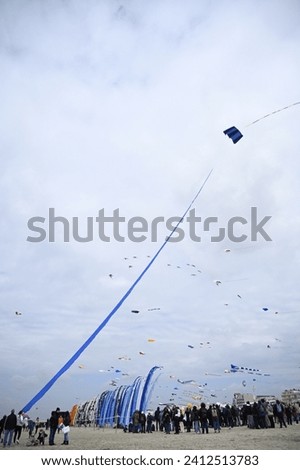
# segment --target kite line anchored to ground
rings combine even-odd
[[[38,402],[55,383],[72,365],[80,356],[96,337],[122,305],[137,285],[154,262],[179,226],[198,197],[212,173],[213,170],[210,171],[199,189],[195,196],[178,222],[172,231],[170,235],[166,238],[164,242],[138,277],[112,310],[84,343],[73,355],[38,393],[22,408],[22,412],[28,412],[36,402]]]

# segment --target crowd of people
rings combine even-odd
[[[300,420],[300,403],[285,404],[279,400],[273,403],[261,399],[253,403],[246,402],[241,408],[234,405],[226,405],[214,404],[208,405],[203,402],[198,406],[188,406],[184,408],[174,405],[165,405],[162,409],[158,406],[154,412],[146,412],[135,410],[128,426],[123,426],[124,432],[142,433],[163,432],[167,434],[185,432],[194,432],[198,434],[203,434],[211,432],[219,433],[224,428],[232,428],[238,426],[246,426],[252,429],[274,428],[278,427],[283,428],[289,425],[298,424]],[[63,412],[58,408],[51,412],[51,417],[45,422],[41,422],[38,417],[34,422],[21,410],[17,415],[13,408],[9,415],[4,415],[0,421],[0,439],[4,448],[19,444],[22,431],[26,432],[28,436],[28,445],[45,445],[46,437],[50,437],[47,443],[51,446],[55,445],[55,438],[61,431],[63,435],[63,445],[69,445],[70,415],[68,411]]]
[[[4,448],[19,444],[21,435],[23,431],[27,433],[27,446],[44,445],[48,436],[49,440],[48,442],[50,446],[55,445],[54,438],[62,430],[63,438],[63,445],[69,445],[70,417],[69,411],[61,412],[58,407],[56,410],[51,412],[50,418],[43,422],[41,422],[38,416],[34,422],[26,413],[21,410],[17,415],[14,409],[11,410],[10,414],[4,415],[0,421],[0,440]]]
[[[169,406],[167,405],[163,408],[157,407],[154,413],[149,412],[145,413],[137,410],[133,413],[131,421],[128,427],[124,427],[124,432],[143,433],[150,433],[156,431],[162,431],[169,435],[172,431],[176,434],[183,432],[207,433],[211,430],[216,433],[220,432],[222,428],[232,428],[238,426],[246,426],[252,429],[283,427],[287,427],[287,425],[298,424],[300,420],[300,403],[289,404],[285,404],[278,399],[274,404],[261,399],[251,404],[247,402],[240,408],[234,405],[230,406],[229,404],[222,406],[218,404],[207,405],[203,402],[198,406],[187,407],[183,409],[175,405]]]

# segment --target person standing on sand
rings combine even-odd
[[[146,432],[148,433],[152,433],[152,429],[153,417],[151,413],[150,414],[150,410],[147,414],[146,419],[147,426],[146,427]]]
[[[138,433],[140,430],[140,414],[139,410],[135,410],[132,417],[133,431],[133,433]]]
[[[170,434],[171,428],[171,413],[168,407],[166,406],[163,411],[162,421],[164,429],[166,434]]]
[[[199,415],[201,426],[202,434],[210,432],[208,430],[208,411],[204,402],[202,402],[200,406]]]
[[[2,434],[4,427],[4,426],[6,419],[7,416],[5,415],[3,415],[2,419],[0,421],[0,442],[2,443],[3,441]]]
[[[3,446],[4,448],[8,446],[9,448],[11,445],[14,431],[17,425],[17,416],[15,415],[15,411],[16,410],[12,409],[10,415],[8,415],[5,421],[4,426],[4,435]]]
[[[199,411],[196,405],[194,405],[192,409],[192,416],[191,414],[192,419],[193,427],[196,434],[200,434],[200,426],[199,415]]]
[[[63,421],[62,428],[64,439],[62,444],[65,445],[69,445],[69,441],[70,423],[70,415],[68,411],[65,414]]]
[[[284,415],[285,409],[283,403],[282,403],[277,399],[275,404],[274,405],[273,409],[274,413],[274,416],[278,419],[280,427],[281,429],[284,425],[285,428],[287,428],[287,426],[285,422]]]
[[[157,407],[157,408],[154,414],[155,422],[155,430],[158,431],[160,430],[161,424],[161,418],[160,407]]]
[[[270,424],[270,428],[275,428],[274,418],[274,414],[273,407],[271,404],[272,403],[267,402],[266,410],[267,412],[267,416]]]
[[[17,424],[14,433],[14,437],[13,442],[19,444],[20,437],[22,432],[24,422],[23,419],[23,415],[24,415],[23,411],[20,411],[17,416]]]
[[[180,432],[180,425],[181,415],[179,407],[176,407],[174,410],[174,417],[173,415],[174,423],[174,432],[175,434],[179,434]]]
[[[215,404],[213,404],[211,410],[212,423],[215,434],[216,432],[220,433],[220,426],[219,411],[219,407]]]
[[[292,411],[294,422],[295,420],[296,424],[298,424],[300,416],[300,408],[298,403],[294,403],[293,408],[292,406]]]
[[[52,411],[50,419],[49,442],[49,444],[50,446],[55,445],[54,440],[55,436],[58,426],[58,412],[56,411]]]

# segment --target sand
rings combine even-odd
[[[28,437],[27,432],[23,432],[20,439],[20,444],[13,445],[10,449],[19,450],[51,450],[55,451],[64,450],[174,450],[290,450],[300,450],[300,424],[294,424],[282,429],[278,426],[273,429],[250,429],[244,426],[231,429],[222,428],[220,433],[215,433],[211,428],[208,434],[203,435],[192,432],[188,433],[184,431],[177,435],[173,433],[167,435],[163,432],[157,432],[142,434],[124,433],[121,429],[72,427],[70,431],[70,446],[61,445],[63,438],[63,433],[55,434],[55,446],[49,446],[47,438],[45,446],[27,447]],[[0,448],[5,451],[9,449]]]

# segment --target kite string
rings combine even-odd
[[[28,412],[36,402],[40,400],[45,394],[54,384],[71,366],[79,357],[109,321],[112,317],[122,305],[145,274],[154,262],[170,239],[198,197],[212,173],[213,169],[211,169],[195,196],[176,225],[173,229],[170,235],[166,238],[164,242],[142,272],[131,286],[107,316],[85,342],[49,381],[22,409],[23,412]]]
[[[263,116],[248,124],[244,127],[248,127],[268,117],[272,115],[280,112],[293,106],[299,105],[300,103],[300,101],[294,103],[279,109],[272,112]]]

